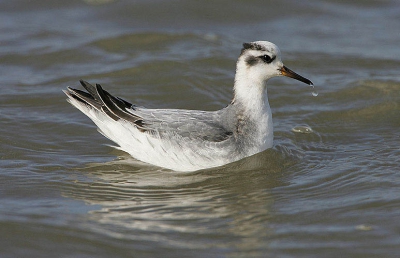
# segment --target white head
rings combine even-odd
[[[249,83],[254,84],[262,84],[263,87],[266,81],[271,78],[277,76],[285,76],[293,78],[303,82],[307,84],[312,85],[311,81],[297,74],[284,66],[281,60],[281,54],[279,48],[273,43],[266,41],[255,41],[257,42],[245,43],[244,42],[242,51],[237,63],[237,68],[236,81],[245,80]]]

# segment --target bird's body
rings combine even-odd
[[[267,99],[266,81],[271,77],[283,75],[291,77],[312,85],[310,81],[296,74],[284,66],[280,60],[280,51],[273,43],[263,41],[245,43],[237,64],[234,89],[234,98],[228,106],[218,111],[183,110],[177,109],[149,109],[135,106],[124,100],[113,96],[106,91],[99,85],[94,86],[81,80],[81,84],[89,93],[70,88],[66,92],[69,102],[89,117],[98,127],[101,133],[119,145],[119,149],[127,152],[136,159],[155,165],[179,171],[191,171],[219,166],[242,159],[272,147],[273,143],[273,128],[271,110]]]

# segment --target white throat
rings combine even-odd
[[[256,71],[248,68],[244,63],[239,60],[237,64],[237,68],[235,77],[234,90],[234,97],[235,101],[241,104],[245,110],[246,113],[251,116],[255,116],[256,119],[260,117],[260,115],[270,112],[270,109],[268,101],[266,85],[266,81],[263,77],[258,75]]]
[[[272,115],[268,100],[266,84],[266,80],[254,73],[244,65],[241,65],[238,61],[234,87],[234,100],[235,104],[239,105],[243,108],[244,116],[253,121],[255,121],[256,128],[254,128],[254,139],[258,144],[256,152],[262,151],[268,148],[271,148],[273,144],[273,130]]]

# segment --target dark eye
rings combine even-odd
[[[260,56],[260,57],[264,62],[269,64],[270,63],[276,58],[274,57],[271,58],[269,55],[262,55],[264,56]]]

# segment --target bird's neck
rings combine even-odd
[[[244,72],[238,70],[235,77],[234,90],[234,97],[233,102],[234,104],[242,107],[244,113],[251,117],[251,118],[258,119],[270,112],[270,109],[268,101],[266,85],[265,81],[257,77],[252,76]]]
[[[235,106],[237,123],[237,132],[243,136],[246,136],[246,140],[252,148],[249,148],[249,154],[253,154],[264,150],[271,147],[273,143],[273,127],[271,110],[268,101],[266,85],[264,81],[252,79],[251,77],[241,76],[237,73],[235,80],[234,91],[234,98],[231,105]]]

